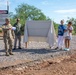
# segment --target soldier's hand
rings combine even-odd
[[[9,28],[9,30],[12,30],[12,28]]]

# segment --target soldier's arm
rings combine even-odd
[[[4,30],[8,30],[12,28],[10,27],[6,27],[3,25],[2,24],[2,29]]]

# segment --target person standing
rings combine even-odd
[[[67,28],[64,34],[65,42],[65,49],[63,49],[69,51],[70,50],[69,46],[70,48],[70,41],[72,38],[72,33],[73,29],[72,22],[68,22]]]
[[[10,23],[10,19],[6,18],[5,20],[5,24],[2,25],[3,36],[5,47],[6,52],[6,56],[13,55],[12,50],[12,40],[14,37],[14,31],[12,29],[12,25]],[[9,50],[8,47],[8,43],[9,45]],[[13,34],[13,38],[12,36]]]
[[[58,49],[62,50],[63,47],[64,37],[63,37],[66,27],[64,24],[64,21],[62,20],[59,22],[61,23],[58,27],[58,36],[57,34],[58,40],[58,46],[54,49]]]
[[[17,39],[19,41],[18,48],[19,49],[21,49],[21,27],[20,20],[21,19],[17,18],[16,23],[15,22],[14,27],[16,27],[16,30],[14,31],[15,33],[15,38],[14,45],[14,49],[13,50],[17,49],[16,48],[17,43]]]

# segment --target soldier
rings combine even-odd
[[[10,23],[10,19],[6,18],[5,20],[5,24],[2,25],[3,34],[4,44],[5,44],[6,56],[13,55],[12,50],[12,40],[14,37],[14,33],[12,29],[12,25]],[[9,50],[8,47],[8,43],[9,45]],[[12,36],[13,34],[13,38]]]
[[[20,19],[18,17],[17,20],[15,21],[17,21],[14,25],[15,28],[16,26],[16,30],[14,31],[15,33],[15,38],[14,45],[14,49],[13,50],[17,49],[16,48],[17,40],[19,41],[18,49],[21,49],[21,28]]]

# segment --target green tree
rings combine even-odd
[[[55,22],[53,22],[56,34],[58,33],[58,27],[60,25]]]
[[[10,18],[13,18],[14,15],[13,12],[10,12],[9,15]]]
[[[16,20],[15,21],[13,12],[10,12],[9,15],[12,26],[14,24]]]
[[[14,19],[15,18],[19,17],[21,19],[21,23],[24,24],[26,20],[47,20],[48,19],[43,13],[41,10],[33,6],[31,6],[27,4],[23,4],[19,5],[16,9],[16,15],[14,15]]]

